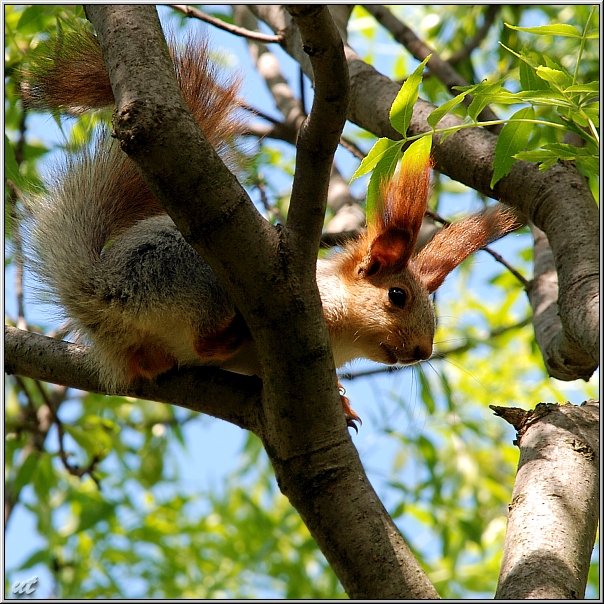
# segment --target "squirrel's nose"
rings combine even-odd
[[[428,344],[421,344],[416,347],[413,352],[413,356],[417,361],[426,360],[430,358],[432,353],[432,341]]]

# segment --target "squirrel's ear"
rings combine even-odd
[[[370,276],[386,270],[396,272],[402,270],[406,267],[413,252],[418,235],[409,230],[405,230],[393,227],[379,234],[370,242],[368,252],[360,267],[360,271],[366,276]]]
[[[367,276],[383,271],[399,272],[406,267],[413,253],[426,208],[429,194],[431,165],[429,161],[422,165],[403,164],[400,169],[385,186],[381,188],[381,194],[374,215],[368,225],[368,250],[359,270]]]
[[[432,240],[413,258],[412,264],[419,277],[426,287],[429,293],[433,293],[442,283],[448,274],[472,253],[494,241],[512,230],[520,226],[513,212],[504,206],[494,206],[480,213],[470,216],[464,220],[444,228],[436,234]]]

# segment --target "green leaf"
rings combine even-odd
[[[107,520],[114,516],[115,511],[113,505],[103,500],[86,497],[82,504],[82,510],[80,516],[80,520],[77,529],[77,533],[88,529],[94,526],[99,522],[103,520]]]
[[[17,164],[12,145],[6,134],[4,136],[4,152],[5,177],[10,180],[18,187],[22,189],[23,187],[22,178],[20,173],[18,164]]]
[[[490,185],[491,189],[502,178],[508,174],[515,161],[514,155],[526,148],[531,132],[534,126],[530,123],[518,122],[509,121],[503,128],[498,137],[495,151],[494,166],[494,172]],[[518,111],[509,119],[534,119],[534,111],[532,107],[528,107]]]
[[[384,183],[388,182],[395,170],[401,155],[401,145],[392,145],[382,156],[378,163],[377,163],[369,181],[366,200],[366,207],[367,223],[373,222],[376,210],[381,194],[381,189]]]
[[[375,168],[380,161],[391,154],[394,147],[398,150],[402,145],[404,141],[394,141],[385,137],[377,140],[375,144],[356,170],[351,179],[353,180],[368,173]]]
[[[79,446],[83,448],[90,457],[93,457],[97,451],[97,445],[95,439],[89,432],[64,423],[63,427],[65,431],[74,439]]]
[[[434,414],[435,408],[435,401],[431,391],[430,385],[424,371],[417,371],[419,378],[421,390],[420,391],[422,401],[426,409],[430,415]]]
[[[515,94],[516,102],[530,102],[536,104],[548,106],[569,107],[569,100],[560,92],[552,89],[543,81],[541,82],[550,89],[548,90],[524,90]]]
[[[535,163],[546,162],[552,160],[557,161],[559,156],[555,153],[546,149],[536,149],[538,150],[523,151],[519,152],[514,155],[515,158],[522,161],[537,162]]]
[[[419,94],[419,86],[421,83],[423,70],[432,55],[428,55],[407,79],[399,91],[392,105],[390,112],[390,121],[393,127],[402,134],[406,135],[412,116],[414,106]]]
[[[142,454],[139,479],[142,485],[146,488],[150,488],[161,479],[163,471],[163,461],[164,451],[163,447],[153,447],[147,446]]]
[[[573,160],[577,155],[581,153],[581,149],[575,146],[563,143],[549,143],[544,145],[544,148],[550,151],[555,153],[562,159],[569,160]]]
[[[438,458],[435,447],[432,442],[422,435],[418,440],[419,450],[420,450],[425,461],[429,468],[433,470],[436,464]]]
[[[51,560],[52,554],[47,548],[43,548],[36,551],[32,554],[20,565],[19,569],[24,570],[32,567],[38,564],[48,565]]]
[[[599,81],[593,81],[593,82],[575,85],[570,86],[565,89],[565,92],[578,92],[583,93],[592,92],[599,93],[600,84]]]
[[[556,36],[580,38],[582,37],[581,33],[576,28],[571,25],[565,24],[559,24],[531,27],[521,27],[515,26],[505,23],[508,28],[528,33],[540,35],[552,35]]]
[[[383,186],[391,177],[401,156],[400,150],[400,145],[394,146],[393,144],[382,157],[375,168],[370,179],[367,192],[366,207],[367,222],[370,223],[374,222],[375,213],[381,199],[381,191]],[[412,143],[405,152],[403,156],[402,162],[412,170],[419,169],[426,164],[429,160],[432,142],[432,135],[427,134]]]
[[[52,464],[51,456],[46,451],[39,453],[38,462],[35,474],[33,478],[33,484],[34,490],[39,500],[43,502],[47,501],[51,487],[55,486],[56,480],[56,476]]]
[[[11,486],[14,493],[18,493],[25,485],[30,483],[34,472],[36,469],[39,462],[39,453],[32,450],[20,466],[13,482]]]
[[[588,155],[584,156],[578,156],[574,159],[577,167],[581,172],[583,174],[588,177],[597,176],[600,172],[599,157]]]
[[[465,97],[469,93],[463,92],[446,102],[436,109],[428,116],[427,121],[432,128],[436,128],[437,124],[445,115],[449,113],[454,109],[460,104],[462,103]]]
[[[424,170],[425,166],[430,160],[430,155],[432,144],[432,134],[427,134],[412,143],[406,150],[403,155],[401,165],[406,167],[410,171],[416,172]]]
[[[16,28],[22,33],[38,30],[43,28],[45,8],[43,5],[38,5],[34,4],[27,7],[22,13]]]
[[[585,128],[589,127],[588,121],[586,117],[580,113],[576,113],[571,109],[567,109],[565,112],[566,117],[571,120],[580,127]]]
[[[558,158],[553,158],[549,160],[542,162],[539,166],[539,171],[544,172],[550,168],[558,162]]]
[[[572,85],[572,78],[566,73],[564,71],[553,69],[549,67],[539,66],[536,71],[537,75],[542,79],[546,81],[555,84],[559,89],[564,89]]]
[[[468,114],[475,122],[478,118],[478,116],[486,106],[493,102],[499,102],[494,100],[495,95],[503,95],[508,96],[511,94],[502,87],[500,82],[496,82],[491,84],[482,84],[476,87],[472,95],[474,97],[468,108]]]
[[[549,90],[549,85],[540,78],[536,76],[536,70],[539,65],[533,65],[534,61],[530,61],[522,54],[517,56],[520,58],[519,71],[520,80],[523,91],[529,91]]]

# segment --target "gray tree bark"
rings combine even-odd
[[[504,551],[496,598],[506,600],[529,599],[583,599],[598,522],[599,508],[599,404],[595,401],[588,401],[581,406],[539,403],[533,412],[510,408],[492,408],[517,428],[520,453],[519,466],[510,506]]]

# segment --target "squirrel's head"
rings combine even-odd
[[[514,223],[514,215],[502,209],[490,209],[439,231],[430,242],[414,256],[415,248],[428,201],[430,182],[430,163],[420,166],[403,166],[382,190],[380,203],[368,222],[368,231],[318,268],[318,281],[331,338],[335,362],[339,366],[352,359],[361,357],[388,364],[409,364],[428,359],[431,355],[436,324],[431,295],[442,283],[447,275],[468,256],[511,229]]]

